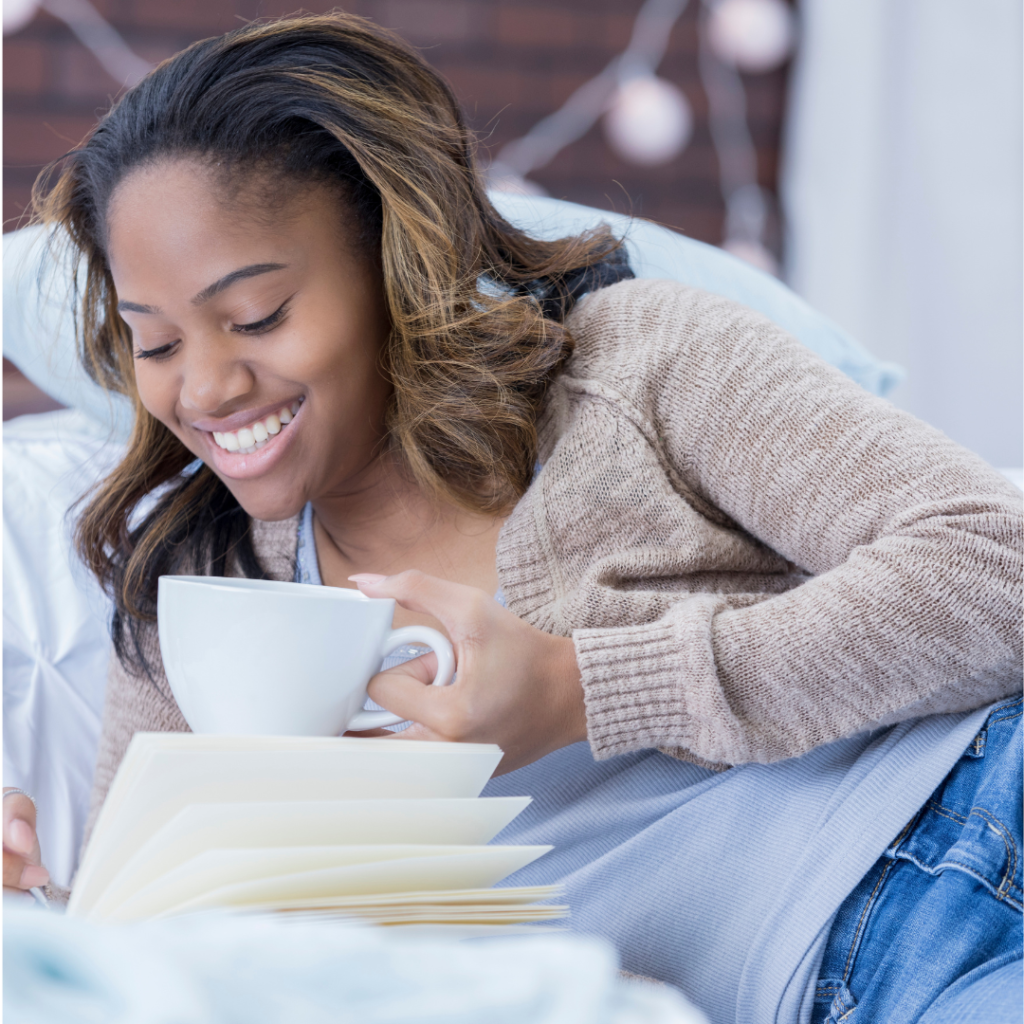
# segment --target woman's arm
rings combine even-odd
[[[572,323],[580,345],[569,371],[606,396],[650,441],[676,490],[705,514],[755,538],[814,576],[786,593],[698,594],[678,597],[653,621],[573,631],[572,645],[515,619],[485,595],[410,574],[359,583],[370,596],[391,596],[444,622],[456,646],[460,678],[448,691],[425,687],[432,665],[414,662],[375,677],[370,693],[379,703],[422,724],[401,736],[496,742],[515,751],[503,771],[583,737],[583,705],[588,739],[598,758],[647,747],[670,748],[684,756],[725,764],[783,759],[868,727],[917,715],[975,708],[1021,688],[1021,494],[985,463],[931,428],[862,390],[758,315],[722,299],[665,282],[635,282],[594,294]]]
[[[619,292],[629,295],[614,311],[617,322],[642,325],[651,359],[641,360],[642,372],[623,376],[622,387],[683,485],[774,550],[815,576],[794,590],[754,601],[707,594],[682,600],[656,622],[633,627],[575,631],[574,638],[586,696],[590,738],[599,756],[652,745],[681,747],[707,760],[731,763],[785,758],[874,724],[922,714],[974,708],[1021,688],[1022,501],[1020,493],[976,456],[908,414],[868,394],[759,315],[724,300],[663,282],[645,282]],[[601,319],[604,296],[597,292],[580,318]]]

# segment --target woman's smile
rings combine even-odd
[[[276,403],[272,411],[255,413],[246,411],[227,418],[222,423],[223,428],[241,422],[246,425],[233,429],[215,429],[213,420],[204,420],[191,423],[192,428],[200,434],[209,453],[204,459],[223,477],[242,479],[257,477],[269,471],[290,445],[298,429],[295,423],[302,410],[305,398],[301,397],[288,402]]]

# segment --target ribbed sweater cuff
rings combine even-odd
[[[711,622],[722,601],[712,594],[692,597],[657,622],[623,627],[577,630],[573,634],[584,693],[588,725],[588,738],[597,760],[638,749],[657,747],[680,747],[702,759],[711,762],[735,761],[737,751],[746,744],[719,685],[711,639]]]

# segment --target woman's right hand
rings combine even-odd
[[[5,792],[3,800],[3,887],[23,890],[42,885],[49,881],[49,873],[41,863],[41,854],[36,829],[36,809],[31,800],[21,793],[13,793],[9,795]]]

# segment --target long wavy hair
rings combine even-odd
[[[41,173],[33,194],[35,217],[67,241],[85,269],[72,297],[81,360],[94,381],[134,402],[134,429],[123,462],[90,494],[77,522],[77,549],[114,601],[113,635],[117,654],[125,663],[141,663],[140,624],[155,619],[158,576],[183,570],[223,576],[229,568],[255,578],[265,575],[252,544],[249,517],[209,467],[190,469],[194,455],[141,405],[135,383],[130,330],[120,317],[106,251],[106,215],[113,190],[135,169],[166,159],[199,159],[225,174],[275,176],[289,184],[333,184],[356,217],[368,253],[380,267],[390,326],[382,367],[393,385],[386,418],[389,442],[425,493],[470,510],[500,515],[510,509],[529,485],[537,456],[537,421],[548,384],[570,354],[572,341],[561,321],[583,292],[632,276],[618,243],[605,228],[553,242],[536,240],[506,222],[490,203],[474,161],[474,139],[446,82],[403,40],[359,17],[335,13],[255,23],[195,44],[158,66],[114,105],[83,143]]]

